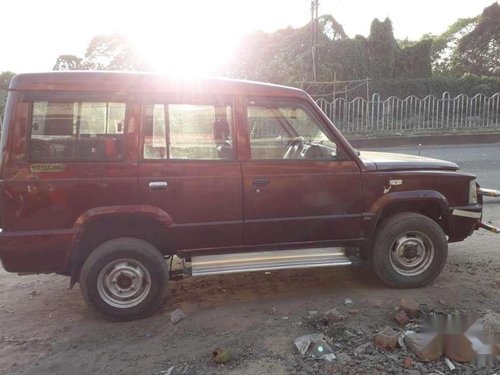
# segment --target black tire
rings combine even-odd
[[[168,268],[165,259],[156,247],[145,241],[137,238],[118,238],[106,242],[97,247],[89,256],[83,265],[80,275],[80,287],[84,298],[88,305],[94,308],[108,319],[124,321],[144,318],[155,312],[162,304],[165,298],[169,279]],[[128,299],[121,300],[121,293],[135,293]]]
[[[448,244],[444,231],[435,221],[423,215],[416,213],[407,212],[394,215],[384,220],[376,233],[373,250],[373,264],[375,272],[382,281],[390,286],[398,288],[414,288],[426,285],[433,281],[441,272],[446,262],[448,250]],[[417,255],[420,253],[425,255]]]

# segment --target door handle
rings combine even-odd
[[[268,178],[258,178],[254,179],[253,185],[256,187],[265,187],[270,185],[270,179]]]
[[[148,183],[148,185],[151,190],[163,190],[167,188],[168,187],[168,183],[165,181],[153,181]]]
[[[255,180],[254,178],[253,184],[254,188],[259,188],[266,187],[270,185],[270,178],[256,178]]]

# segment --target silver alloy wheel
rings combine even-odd
[[[433,243],[426,234],[419,232],[406,232],[395,240],[391,246],[389,260],[392,267],[395,271],[404,276],[417,276],[423,273],[429,268],[433,261],[435,252]]]
[[[97,287],[100,297],[109,305],[118,308],[130,308],[136,306],[145,300],[149,293],[151,288],[151,277],[146,267],[136,260],[130,259],[119,259],[108,264],[100,271],[97,281]]]

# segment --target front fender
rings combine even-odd
[[[388,193],[380,197],[370,208],[367,212],[363,214],[363,220],[362,233],[365,238],[373,238],[374,232],[378,224],[385,209],[392,206],[408,204],[414,206],[420,203],[432,202],[438,205],[444,218],[448,216],[449,208],[449,203],[447,198],[442,193],[432,190],[413,190],[411,191],[405,191]]]

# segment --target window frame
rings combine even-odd
[[[107,163],[125,162],[126,157],[126,142],[125,137],[128,132],[128,125],[131,115],[130,111],[132,107],[132,104],[135,99],[135,95],[116,93],[99,93],[87,92],[83,93],[73,92],[32,92],[28,93],[24,93],[22,97],[22,102],[28,103],[28,113],[27,120],[25,157],[27,162],[32,163]],[[123,149],[119,157],[107,160],[103,159],[84,159],[80,158],[62,159],[53,158],[33,159],[31,152],[31,144],[34,104],[37,101],[67,103],[81,102],[114,103],[121,103],[125,104],[125,113],[123,133]]]
[[[268,97],[247,97],[244,101],[243,116],[244,114],[244,133],[246,134],[248,145],[248,160],[254,162],[273,162],[282,161],[287,163],[294,162],[341,162],[350,160],[340,143],[331,129],[325,125],[323,121],[314,108],[310,104],[303,100],[292,98],[282,97],[284,98]],[[281,158],[271,159],[256,159],[252,158],[252,152],[251,137],[248,116],[248,106],[260,106],[272,110],[272,106],[276,107],[289,105],[304,111],[310,118],[314,120],[319,129],[322,130],[329,140],[335,143],[337,147],[337,159],[285,159]],[[283,119],[279,119],[280,124],[286,129],[286,126],[282,124],[282,121],[287,119],[276,109]],[[289,124],[289,125],[294,130],[293,125]]]
[[[139,135],[139,153],[138,162],[143,163],[165,163],[178,162],[182,163],[197,162],[204,162],[215,163],[213,162],[233,163],[238,161],[238,149],[236,131],[236,100],[234,96],[213,94],[201,95],[189,95],[149,94],[144,97],[141,104],[140,128]],[[165,133],[167,145],[167,158],[163,159],[149,159],[144,157],[144,146],[146,105],[157,105],[155,104],[168,105],[207,105],[225,105],[231,107],[231,124],[229,124],[231,132],[231,137],[233,153],[233,158],[229,159],[170,159],[170,123],[166,121],[165,127],[166,133]],[[165,111],[166,115],[169,112]]]

